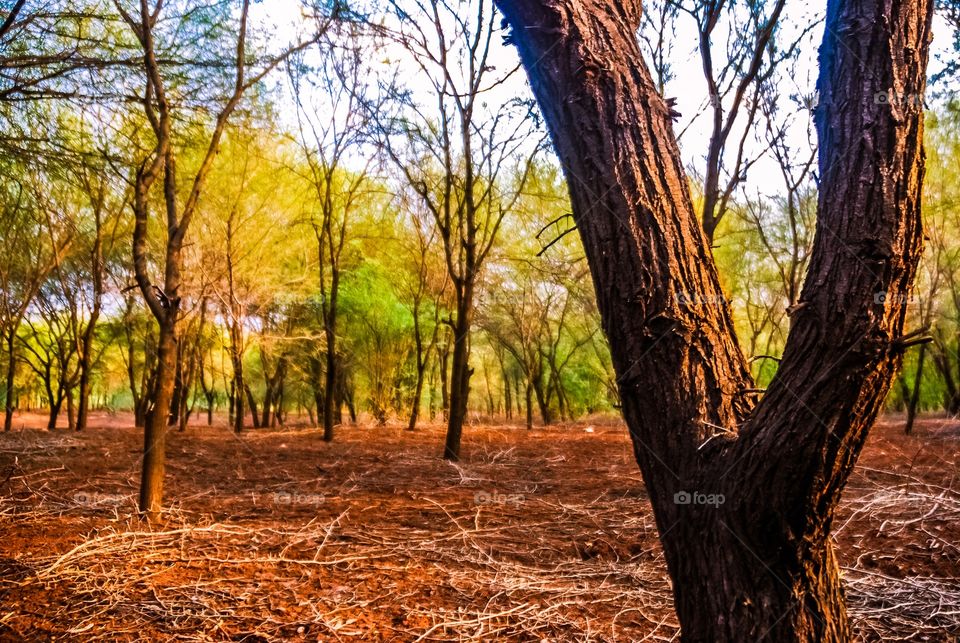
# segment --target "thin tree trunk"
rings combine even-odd
[[[513,413],[511,393],[511,388],[512,384],[508,374],[505,369],[502,374],[504,385],[504,404],[506,420],[510,421],[513,417]]]
[[[243,431],[245,423],[245,415],[244,396],[248,387],[244,383],[242,359],[234,362],[234,372],[232,385],[233,399],[232,407],[234,432],[238,434]],[[254,417],[256,416],[254,411]]]
[[[255,428],[262,428],[259,420],[258,409],[255,398],[249,385],[244,382],[242,394],[245,393],[250,410],[253,426]],[[242,398],[240,403],[242,406]]]
[[[514,391],[514,397],[516,405],[516,411],[517,415],[523,415],[522,401],[521,390],[520,377],[515,377],[513,381],[514,381],[515,390]]]
[[[449,416],[450,401],[449,392],[449,347],[445,344],[442,350],[438,352],[440,376],[441,394],[441,410],[445,418]]]
[[[309,358],[310,372],[310,384],[313,392],[316,414],[316,419],[311,412],[311,425],[316,426],[322,422],[323,396],[323,388],[321,384],[323,377],[323,366],[319,357],[314,355]]]
[[[91,311],[82,335],[80,344],[79,367],[78,403],[75,431],[82,431],[87,428],[92,364],[93,343],[97,323],[101,312],[103,288],[103,265],[101,211],[102,199],[95,207],[95,214],[96,234],[91,254],[91,268],[93,287]]]
[[[92,361],[90,353],[92,349],[92,339],[85,336],[82,342],[81,347],[80,364],[79,362],[80,375],[78,385],[78,393],[77,410],[75,430],[79,432],[87,429],[89,408],[90,386],[90,378],[92,367]],[[94,324],[92,320],[87,324]]]
[[[932,348],[932,357],[934,365],[941,376],[945,387],[945,393],[943,403],[945,410],[952,414],[956,413],[958,408],[960,408],[960,393],[953,375],[952,365],[952,361],[944,342],[938,336],[938,340],[933,343]]]
[[[550,408],[549,401],[545,392],[541,377],[536,373],[532,380],[538,406],[541,414],[542,422],[545,426],[552,424],[553,420],[552,414]]]
[[[533,387],[531,379],[528,377],[525,394],[526,418],[526,426],[527,430],[532,430],[533,426]]]
[[[5,433],[11,431],[14,408],[14,384],[16,369],[16,355],[15,350],[16,324],[12,324],[5,338],[7,363],[5,389],[5,406],[4,429]]]
[[[436,327],[434,328],[432,341],[430,345],[425,347],[419,318],[420,312],[420,301],[419,295],[415,298],[412,311],[414,326],[416,380],[407,430],[411,431],[415,430],[419,416],[423,389],[427,368],[429,364],[430,350],[436,340],[437,332]]]
[[[334,427],[344,424],[343,415],[343,408],[344,404],[352,405],[352,393],[347,389],[349,388],[347,375],[342,357],[337,357],[337,369],[335,386],[334,409]],[[356,424],[356,419],[351,411],[351,422]]]
[[[324,384],[323,411],[323,441],[330,442],[334,437],[334,408],[336,404],[337,365],[336,354],[336,341],[334,329],[332,324],[329,320],[325,325],[326,347],[326,368]]]
[[[436,394],[436,390],[438,366],[436,362],[432,360],[428,363],[428,378],[427,382],[428,398],[428,411],[430,421],[434,421],[437,413]]]
[[[455,461],[459,459],[462,431],[466,416],[469,393],[469,381],[473,371],[469,366],[469,338],[472,290],[472,284],[468,284],[458,307],[458,311],[454,334],[454,345],[451,370],[450,403],[446,438],[443,457],[448,460]]]
[[[65,399],[67,406],[68,430],[76,431],[76,410],[72,392],[68,387],[65,392]]]
[[[421,401],[427,363],[424,361],[417,365],[417,371],[415,387],[411,407],[410,418],[407,426],[407,430],[412,431],[416,429],[419,416]]]
[[[234,425],[234,417],[236,401],[235,383],[231,377],[228,404],[228,426],[233,427]]]
[[[213,423],[214,405],[214,393],[211,389],[211,391],[205,392],[205,397],[207,404],[207,425],[211,427]]]
[[[184,370],[181,374],[181,385],[182,389],[178,413],[178,430],[181,432],[185,431],[196,404],[196,387],[195,380],[197,373],[198,364],[205,319],[201,316],[200,323],[194,336],[194,341],[190,342],[189,351]]]
[[[166,435],[169,411],[172,401],[176,377],[177,343],[175,313],[171,312],[169,318],[161,322],[158,342],[157,371],[154,387],[151,397],[152,407],[147,415],[144,436],[144,445],[139,506],[140,510],[151,523],[159,519],[162,506]]]
[[[183,379],[183,353],[185,341],[181,341],[177,343],[178,349],[176,357],[174,384],[168,419],[168,426],[174,426],[178,424],[180,411],[185,393]]]
[[[921,393],[923,372],[927,345],[923,344],[919,346],[917,368],[912,391],[909,401],[904,432],[908,435],[912,433]]]

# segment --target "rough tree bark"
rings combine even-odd
[[[835,507],[906,348],[917,340],[903,331],[906,299],[921,251],[920,190],[923,175],[922,104],[930,34],[930,0],[829,0],[822,49],[816,122],[819,135],[820,194],[815,248],[779,371],[762,397],[758,397],[736,338],[705,235],[695,216],[665,101],[657,93],[635,41],[641,9],[639,0],[496,0],[505,15],[566,174],[574,212],[591,269],[604,328],[610,343],[625,416],[654,510],[674,590],[675,605],[685,641],[848,641],[851,637],[838,570],[829,535]]]

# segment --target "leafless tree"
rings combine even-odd
[[[380,118],[384,150],[430,212],[439,233],[454,298],[453,312],[448,320],[453,342],[449,382],[449,409],[444,458],[458,460],[470,386],[470,339],[478,281],[505,215],[514,207],[530,173],[531,161],[539,146],[527,106],[512,99],[490,114],[486,97],[504,85],[516,70],[497,70],[490,56],[501,38],[500,17],[487,2],[450,3],[445,0],[430,0],[409,6],[392,2],[392,17],[396,24],[390,35],[403,48],[418,71],[417,80],[427,86],[429,94],[421,104],[411,91],[393,93],[406,108],[394,118]]]
[[[299,131],[298,141],[307,161],[310,182],[315,192],[316,212],[308,220],[316,238],[320,299],[320,310],[326,346],[322,406],[318,407],[318,414],[322,419],[324,441],[331,441],[334,436],[334,426],[341,423],[341,402],[338,390],[341,366],[337,342],[338,307],[344,255],[352,219],[368,194],[375,189],[373,182],[374,155],[367,155],[365,161],[355,162],[364,145],[370,140],[374,113],[380,109],[371,87],[370,56],[375,55],[372,36],[361,21],[342,21],[328,32],[322,44],[319,63],[311,70],[306,58],[300,58],[288,66],[292,92],[296,100]]]

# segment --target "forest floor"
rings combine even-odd
[[[141,438],[126,416],[95,415],[86,434],[42,431],[43,417],[18,417],[16,430],[0,437],[0,640],[448,641],[453,640],[574,641],[669,641],[677,638],[670,588],[647,496],[624,428],[611,421],[527,431],[519,426],[470,426],[465,429],[462,463],[441,461],[442,427],[428,426],[411,433],[396,427],[342,427],[333,444],[324,444],[316,429],[253,430],[235,437],[222,421],[169,434],[166,490],[170,508],[163,525],[150,529],[134,518]],[[960,628],[960,420],[923,419],[912,436],[903,436],[901,420],[889,416],[874,430],[845,493],[835,528],[851,614],[861,640],[957,641]]]

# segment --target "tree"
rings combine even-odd
[[[671,126],[671,109],[658,93],[640,54],[635,33],[641,22],[640,2],[499,0],[568,179],[573,210],[592,273],[604,329],[610,343],[626,420],[650,497],[673,584],[675,605],[685,641],[848,641],[851,637],[838,568],[829,534],[835,507],[905,351],[918,337],[904,332],[905,298],[894,296],[877,303],[877,292],[909,293],[921,251],[920,195],[924,169],[922,102],[930,35],[932,2],[829,0],[823,41],[816,124],[819,137],[820,191],[815,245],[780,368],[764,395],[758,395],[737,342],[706,237],[697,221]]]
[[[415,430],[419,417],[427,369],[431,363],[432,354],[437,345],[441,326],[440,319],[443,299],[449,284],[445,270],[435,262],[435,244],[438,234],[430,219],[430,215],[421,205],[415,194],[401,192],[397,197],[401,210],[409,214],[409,223],[405,231],[410,238],[403,244],[403,254],[398,257],[399,289],[412,317],[413,327],[415,379],[407,430]]]
[[[497,344],[508,353],[519,368],[525,380],[524,398],[526,413],[526,426],[529,431],[533,425],[533,414],[532,403],[534,390],[536,392],[543,424],[550,424],[551,419],[542,384],[544,373],[544,342],[548,340],[548,319],[558,294],[553,288],[544,293],[537,292],[539,284],[530,275],[526,275],[521,283],[495,283],[495,295],[485,315],[481,317],[480,324]]]
[[[944,111],[930,116],[927,130],[927,171],[924,188],[925,195],[924,210],[932,253],[926,256],[928,279],[928,296],[920,301],[921,305],[935,306],[936,322],[932,331],[934,342],[929,346],[931,358],[942,387],[942,405],[951,415],[960,412],[960,361],[957,350],[960,333],[960,253],[958,241],[960,222],[957,205],[960,199],[957,188],[957,172],[960,147],[956,133],[960,127],[960,113],[953,102]],[[909,392],[902,397],[906,400],[912,396]],[[914,385],[920,385],[917,378]]]
[[[431,214],[439,234],[455,304],[448,320],[453,342],[449,381],[449,409],[443,458],[457,461],[468,402],[472,369],[470,365],[470,341],[478,282],[505,215],[511,212],[525,185],[538,145],[533,142],[527,106],[516,100],[508,101],[495,113],[488,113],[487,96],[501,88],[513,71],[498,72],[490,57],[501,34],[497,12],[481,0],[454,6],[441,0],[418,3],[412,16],[400,3],[391,3],[398,28],[392,35],[416,65],[429,97],[425,99],[436,106],[436,111],[425,112],[411,91],[395,94],[406,109],[391,122],[380,121],[386,153]]]
[[[47,280],[38,293],[31,311],[25,317],[19,338],[24,350],[24,361],[42,382],[49,409],[47,429],[54,431],[65,400],[68,412],[68,427],[72,429],[76,426],[74,391],[78,388],[81,368],[79,351],[81,344],[79,310],[73,303],[78,297],[76,282],[65,276],[61,266],[57,266],[53,277]]]
[[[672,66],[668,56],[675,46],[666,33],[671,28],[675,35],[677,18],[681,13],[691,19],[696,30],[696,44],[707,95],[691,122],[703,114],[709,119],[709,137],[699,178],[702,182],[702,198],[699,202],[701,221],[709,239],[713,240],[719,224],[727,213],[738,188],[746,181],[748,171],[765,154],[762,140],[759,149],[751,151],[750,143],[763,106],[775,92],[777,75],[784,63],[797,56],[800,45],[818,22],[811,20],[788,42],[782,42],[780,24],[787,3],[783,0],[770,0],[742,3],[725,0],[653,0],[645,12],[641,31],[643,50],[652,65],[658,90],[662,95],[672,75]]]
[[[20,325],[30,305],[50,273],[63,259],[72,244],[73,232],[69,227],[56,225],[37,201],[37,196],[43,194],[42,180],[20,163],[3,163],[4,172],[19,172],[23,179],[5,182],[0,193],[0,240],[5,248],[17,248],[16,252],[0,253],[0,333],[4,342],[6,363],[4,431],[11,431],[15,404],[15,382],[17,360],[16,341]]]
[[[87,264],[78,270],[86,281],[79,297],[87,311],[77,328],[79,372],[77,399],[76,431],[86,430],[88,419],[91,385],[94,367],[94,348],[97,326],[102,310],[105,291],[106,265],[109,256],[115,249],[120,212],[127,207],[126,199],[130,195],[124,195],[120,198],[113,198],[105,169],[101,166],[83,162],[75,169],[76,179],[88,202],[93,228],[86,236],[90,239],[85,249]]]
[[[363,203],[363,198],[371,189],[373,156],[369,156],[362,168],[350,170],[349,160],[369,138],[373,115],[381,107],[371,103],[369,57],[376,52],[361,45],[363,33],[359,22],[344,21],[331,30],[322,52],[319,65],[312,75],[313,83],[305,77],[303,65],[290,65],[292,91],[296,101],[299,131],[298,141],[306,158],[309,180],[316,196],[316,214],[309,219],[316,240],[320,293],[320,310],[326,344],[323,403],[317,414],[322,417],[324,441],[332,441],[334,425],[340,423],[340,405],[337,393],[341,368],[337,345],[338,304],[344,253],[352,218]],[[314,103],[309,102],[309,95],[317,95]]]
[[[269,309],[274,301],[289,294],[291,289],[282,265],[288,255],[277,248],[296,248],[286,238],[288,227],[296,223],[291,213],[301,206],[289,193],[303,189],[296,176],[282,167],[285,160],[278,152],[281,141],[261,134],[251,117],[230,128],[222,146],[222,158],[214,168],[203,214],[198,223],[205,244],[199,262],[210,273],[212,293],[219,306],[226,332],[221,336],[232,366],[229,389],[230,420],[235,432],[240,433],[244,427],[248,380],[245,376],[244,361],[248,346],[249,317],[255,315],[256,311]],[[210,400],[213,392],[200,373],[200,382]],[[260,426],[260,418],[253,413],[253,426]]]
[[[402,374],[413,349],[412,321],[406,308],[398,298],[389,272],[374,259],[370,259],[352,273],[348,281],[344,284],[343,303],[344,318],[348,323],[344,330],[350,335],[350,352],[354,355],[366,387],[368,407],[379,425],[386,422],[392,409],[399,411],[405,407],[401,387]]]
[[[242,0],[238,16],[234,59],[228,63],[234,73],[233,82],[219,99],[201,158],[193,174],[187,198],[181,204],[178,197],[177,150],[174,139],[174,127],[183,121],[174,96],[168,94],[168,66],[158,63],[163,50],[158,42],[158,22],[164,3],[159,0],[151,7],[146,0],[141,0],[138,12],[130,14],[118,0],[114,4],[142,50],[143,78],[142,109],[153,136],[153,144],[136,164],[136,169],[131,179],[135,223],[133,237],[133,261],[137,285],[159,327],[156,378],[151,395],[152,406],[146,424],[139,505],[141,512],[152,521],[159,518],[162,500],[166,429],[176,380],[178,348],[178,324],[181,306],[182,254],[184,239],[217,155],[221,138],[229,120],[246,92],[291,55],[313,43],[326,28],[327,18],[318,19],[318,31],[306,40],[263,62],[255,73],[249,75],[250,55],[247,48],[247,22],[251,0]],[[151,208],[152,188],[161,177],[166,243],[160,263],[163,275],[159,286],[153,282],[147,245]],[[182,28],[189,28],[189,11],[173,35],[180,35]],[[194,12],[202,22],[204,12]]]

